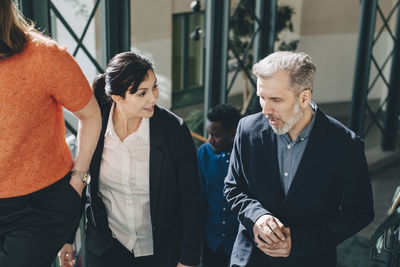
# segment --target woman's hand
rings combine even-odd
[[[77,193],[82,197],[82,193],[84,188],[84,185],[81,179],[76,175],[71,175],[70,184]]]
[[[58,255],[61,267],[69,267],[74,265],[75,263],[74,254],[72,244],[70,244],[66,243],[59,252]]]

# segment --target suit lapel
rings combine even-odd
[[[164,153],[162,150],[163,141],[162,132],[162,122],[158,119],[160,110],[156,105],[155,107],[155,112],[153,116],[150,120],[150,182],[150,205],[152,221],[154,222],[156,214],[156,206],[159,193],[160,186],[161,172],[163,164]]]
[[[268,122],[265,123],[266,127],[261,131],[261,138],[263,145],[263,147],[266,157],[267,164],[270,171],[269,175],[271,175],[270,180],[272,185],[275,189],[274,191],[278,192],[279,196],[283,197],[284,195],[280,179],[279,168],[277,157],[277,142],[275,133],[273,131],[269,126]]]
[[[327,129],[327,125],[325,115],[321,111],[317,110],[317,112],[313,128],[310,135],[308,142],[301,160],[287,195],[283,204],[284,205],[294,196],[296,192],[299,188],[304,182],[307,178],[310,171],[318,158],[324,147],[323,142]]]

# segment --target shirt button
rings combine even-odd
[[[154,226],[153,225],[152,230],[155,231],[156,227]]]
[[[302,141],[304,141],[304,138],[299,139]]]
[[[222,237],[226,237],[226,234],[224,233],[223,232]]]
[[[229,163],[229,160],[226,160],[226,163]]]
[[[283,174],[286,176],[288,176],[288,173],[286,172]]]
[[[222,224],[226,224],[226,221],[222,221]]]
[[[287,149],[291,149],[291,145],[289,145],[288,144]]]
[[[226,208],[224,206],[223,211],[226,211]]]

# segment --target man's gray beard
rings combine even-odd
[[[281,128],[277,128],[271,125],[272,128],[277,135],[281,135],[286,133],[293,128],[293,127],[299,120],[303,115],[303,113],[298,103],[296,103],[293,108],[293,115],[289,120],[285,122]]]

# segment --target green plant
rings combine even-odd
[[[252,101],[254,92],[250,87],[250,83],[247,76],[244,71],[249,72],[254,64],[252,46],[246,51],[252,40],[252,37],[254,33],[255,13],[255,0],[241,0],[238,4],[232,16],[230,24],[229,42],[229,46],[231,50],[229,54],[229,59],[231,60],[238,57],[242,60],[244,69],[240,71],[245,84],[243,91],[243,104],[241,114],[243,115],[249,112],[248,108]],[[275,21],[275,43],[279,50],[288,50],[292,51],[296,50],[299,40],[293,40],[289,42],[280,39],[280,33],[286,30],[293,32],[292,14],[295,14],[294,8],[286,5],[277,5]]]
[[[235,51],[236,54],[243,58],[247,47],[251,41],[252,35],[254,34],[255,8],[255,0],[241,0],[237,6],[232,16],[230,23],[229,45],[231,49]],[[280,39],[279,34],[285,30],[293,31],[292,15],[295,14],[294,8],[287,5],[277,5],[275,21],[275,41],[278,46],[278,50],[296,50],[299,40],[293,40],[288,43]],[[250,70],[253,64],[253,52],[251,47],[244,59],[246,69]],[[229,58],[233,58],[232,54]]]

